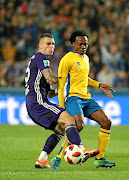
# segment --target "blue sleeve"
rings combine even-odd
[[[50,68],[50,61],[48,57],[40,53],[41,54],[37,54],[36,60],[38,69],[40,69],[40,71],[43,71],[45,69]]]

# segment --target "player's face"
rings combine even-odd
[[[49,58],[52,54],[53,55],[55,47],[55,43],[54,38],[52,38],[46,37],[42,39],[39,44],[39,51],[44,54],[48,56]]]
[[[87,36],[77,36],[74,43],[73,42],[74,51],[81,55],[84,55],[85,54],[88,47],[88,40]]]

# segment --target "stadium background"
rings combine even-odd
[[[24,85],[24,79],[26,66],[30,57],[37,52],[37,40],[40,35],[45,32],[49,32],[53,34],[55,38],[56,47],[54,55],[51,58],[51,66],[53,74],[57,75],[58,64],[63,55],[72,49],[69,39],[71,32],[79,28],[86,30],[89,36],[89,47],[87,53],[90,58],[90,65],[91,69],[89,75],[92,78],[104,83],[111,85],[115,88],[116,92],[113,99],[109,99],[97,89],[89,88],[93,98],[97,100],[104,109],[106,113],[112,120],[114,125],[129,125],[128,106],[129,108],[129,4],[128,0],[69,0],[18,0],[1,0],[0,5],[0,124],[25,124],[30,125],[34,123],[29,118],[26,112],[25,104]],[[92,125],[97,125],[87,119],[85,119],[85,124]],[[56,97],[50,100],[58,104],[58,98]]]

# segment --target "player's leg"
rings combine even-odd
[[[79,132],[83,129],[84,125],[84,115],[83,108],[85,105],[85,99],[79,98],[75,96],[71,97],[68,97],[66,102],[65,104],[67,112],[73,117],[74,117],[77,128]],[[86,147],[85,149],[83,146],[82,141],[80,145],[80,146],[84,152],[88,150],[90,150]]]
[[[60,164],[61,164],[61,160],[63,157],[65,149],[71,144],[66,135],[65,138],[63,142],[59,151],[58,155],[51,160],[51,167],[53,170],[57,170],[58,169]],[[88,160],[88,158],[93,157],[100,153],[100,150],[94,149],[96,150],[92,150],[92,151],[87,148],[88,147],[84,148],[82,143],[82,141],[79,146],[80,146],[85,155],[84,159],[81,161],[84,162]],[[78,117],[77,121],[78,123],[79,124],[80,124],[79,127],[82,127],[82,122],[84,122],[83,119],[81,119],[83,116],[80,114],[77,115],[73,117],[77,118]],[[80,118],[80,122],[79,121]]]
[[[59,151],[57,156],[55,156],[61,159],[63,158],[64,154],[64,150],[71,144],[67,137],[66,135],[62,143]]]
[[[93,157],[100,153],[100,150],[99,149],[91,150],[86,147],[85,149],[83,145],[81,141],[80,147],[84,153],[86,155],[82,161],[83,162],[87,161],[90,157]],[[83,128],[84,126],[84,115],[82,114],[77,114],[73,116],[75,120],[76,124],[78,128],[79,133]],[[82,104],[81,101],[80,104]]]
[[[65,127],[65,129],[67,137],[64,142],[63,147],[61,150],[61,157],[63,157],[63,153],[65,149],[68,145],[68,144],[66,143],[71,142],[71,144],[73,144],[80,145],[81,143],[81,141],[78,130],[77,129],[75,122],[75,119],[66,111],[64,112],[62,112],[59,118],[58,123],[61,127]],[[51,167],[53,170],[57,170],[58,169],[60,164],[61,164],[61,158],[57,157],[56,157],[52,159],[51,163]]]
[[[48,156],[52,151],[60,140],[64,135],[65,134],[65,130],[64,130],[57,126],[60,126],[58,125],[57,125],[57,121],[62,111],[63,113],[64,109],[59,107],[56,105],[50,102],[46,101],[45,104],[46,102],[45,106],[47,107],[46,109],[43,105],[35,104],[33,106],[33,104],[28,107],[28,113],[32,120],[39,125],[45,128],[45,129],[49,129],[55,131],[52,135],[49,136],[41,153],[38,159],[36,159],[35,167],[38,168],[50,168],[50,164],[48,161]],[[52,112],[51,110],[52,108]],[[49,117],[48,115],[49,113]]]
[[[60,117],[59,115],[55,118],[52,116],[54,119],[54,123],[51,124],[53,124],[51,128],[49,126],[49,129],[52,129],[55,125],[55,124],[59,123],[58,124],[54,130],[56,133],[61,133],[61,131],[64,131],[64,127],[66,132],[66,133],[68,137],[72,143],[72,144],[76,144],[79,145],[81,141],[79,134],[76,127],[74,118],[67,113],[66,111],[62,111],[60,114]],[[58,136],[54,134],[55,135],[51,135],[48,139],[46,143],[44,148],[39,157],[42,161],[41,162],[38,158],[36,161],[35,167],[38,168],[42,168],[50,166],[48,165],[48,161],[47,160],[45,161],[44,157],[48,158],[47,157],[50,152],[51,152],[58,142],[59,141],[55,142],[57,141],[52,142],[54,138]],[[55,120],[58,118],[58,121]]]
[[[103,110],[99,110],[95,112],[90,115],[89,118],[99,123],[101,126],[99,133],[99,147],[101,151],[99,155],[96,157],[99,158],[99,159],[104,157],[104,152],[106,151],[110,138],[111,129],[110,131],[111,123],[111,122],[105,114]]]
[[[68,139],[66,135],[65,138],[62,144],[61,143],[61,147],[58,153],[57,157],[61,159],[63,158],[64,152],[64,151],[71,143]],[[78,119],[81,121],[76,121],[76,116],[77,116],[79,115],[75,115],[74,117],[78,131],[80,132],[84,126],[84,120],[82,119],[84,119],[83,115],[80,114],[80,117]],[[83,151],[85,148],[83,146],[82,142],[80,145],[80,146],[82,149]],[[81,120],[80,118],[81,116]]]
[[[98,149],[100,149],[100,153],[96,156],[96,159],[94,165],[97,167],[110,167],[110,168],[117,165],[115,164],[117,163],[111,163],[105,160],[104,158],[104,154],[107,148],[110,138],[111,130],[110,131],[111,126],[111,122],[109,118],[107,117],[102,109],[100,109],[92,113],[89,117],[91,119],[99,123],[101,126],[99,133],[98,142]]]
[[[65,138],[62,144],[61,143],[61,148],[60,149],[57,156],[58,158],[62,159],[64,154],[64,150],[71,144],[66,135]],[[80,114],[80,118],[79,116],[77,120],[76,122],[76,116],[78,116],[78,115],[73,116],[75,120],[77,128],[79,132],[83,129],[84,125],[84,119],[83,115]],[[80,145],[80,146],[82,149],[83,151],[85,148],[83,146],[82,142]]]
[[[84,118],[82,109],[79,103],[80,103],[78,98],[76,97],[73,97],[69,98],[69,99],[66,104],[66,110],[74,117],[76,125],[78,129],[78,131],[81,131],[83,129],[84,125]],[[55,170],[56,169],[58,169],[61,162],[61,160],[63,157],[64,151],[66,148],[70,143],[67,137],[68,136],[66,136],[62,144],[58,154],[56,157],[51,160],[51,168]],[[82,141],[80,145],[80,146],[85,153],[88,151],[90,151],[87,153],[91,154],[89,156],[91,157],[95,155],[93,152],[95,152],[97,155],[99,151],[92,151],[92,152],[86,147],[85,149],[83,146]]]
[[[65,136],[65,138],[62,144],[61,145],[58,155],[51,160],[51,168],[54,170],[58,169],[60,164],[61,164],[61,159],[62,159],[64,154],[64,150],[67,148],[70,143],[70,141],[69,141],[67,136]],[[76,98],[73,99],[72,97],[68,99],[67,98],[66,109],[72,116],[76,115],[76,113],[81,114],[83,114],[82,110],[79,106],[79,103],[78,103]],[[77,122],[76,125],[80,131],[82,128],[81,123]]]
[[[57,170],[59,167],[61,163],[62,157],[63,159],[65,149],[71,144],[66,135],[65,138],[62,144],[61,145],[60,149],[57,155],[51,160],[51,164],[50,165],[53,170]]]
[[[41,153],[40,154],[39,158],[37,159],[36,160],[35,167],[38,168],[43,168],[47,167],[45,168],[50,168],[50,162],[48,160],[48,156],[52,151],[60,140],[61,140],[64,135],[57,133],[54,132],[53,134],[49,136],[45,144]]]
[[[60,126],[63,130],[65,127],[66,136],[67,134],[68,139],[71,143],[72,144],[80,145],[81,141],[81,139],[78,131],[76,125],[75,120],[67,111],[63,111],[60,116],[58,120],[59,127]]]

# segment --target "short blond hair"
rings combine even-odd
[[[39,43],[40,41],[40,40],[46,37],[50,38],[54,38],[54,36],[52,34],[48,33],[43,33],[39,38]]]

